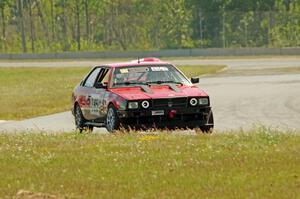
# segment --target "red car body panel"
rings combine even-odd
[[[176,92],[166,85],[155,85],[150,87],[152,93],[147,93],[143,91],[140,87],[118,88],[110,89],[110,91],[128,100],[135,100],[152,99],[161,98],[180,97],[187,97],[191,96],[195,97],[208,96],[206,93],[195,86],[189,87],[191,86],[177,86],[177,88],[182,92]]]

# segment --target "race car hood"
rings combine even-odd
[[[206,93],[195,86],[187,86],[165,85],[154,85],[152,86],[140,86],[132,87],[114,88],[110,89],[110,91],[128,100],[134,100],[151,99],[162,98],[183,97],[187,97],[191,96],[195,97],[200,96],[207,96],[207,94]]]

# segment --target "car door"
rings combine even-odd
[[[92,104],[91,100],[92,94],[93,96],[95,82],[100,73],[102,68],[98,67],[99,68],[94,68],[94,70],[90,72],[90,73],[85,79],[82,85],[83,89],[81,90],[84,91],[80,94],[82,98],[86,101],[86,105],[83,107],[81,107],[84,118],[88,120],[92,120],[94,118],[91,113],[91,108]]]
[[[93,120],[98,119],[103,119],[105,116],[104,110],[106,106],[108,96],[107,85],[108,87],[108,82],[110,75],[110,69],[105,67],[102,67],[100,71],[98,76],[97,77],[92,90],[89,96],[90,98],[90,113],[89,118]]]

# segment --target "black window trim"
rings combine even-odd
[[[87,80],[90,76],[96,69],[100,68],[100,70],[97,75],[95,80],[94,85],[95,85],[96,80],[100,79],[99,78],[100,73],[101,74],[102,69],[108,69],[109,72],[110,67],[106,66],[95,66],[87,75],[83,80],[80,85],[83,87],[90,88],[92,87],[89,87],[85,86],[85,84]]]
[[[104,78],[108,73],[109,72],[109,68],[104,68],[102,67],[98,75],[97,76],[96,80],[95,80],[94,84],[95,86],[96,82],[102,82]]]

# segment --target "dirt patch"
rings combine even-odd
[[[29,191],[23,190],[19,190],[21,191],[18,191],[15,198],[13,199],[66,199],[66,197],[61,197],[53,195],[46,194],[42,193],[36,193]]]

